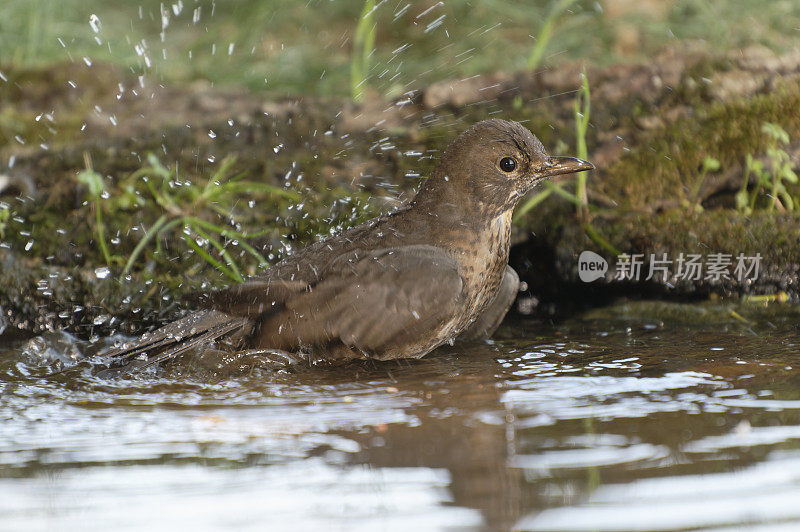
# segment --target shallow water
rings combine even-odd
[[[735,529],[746,523],[800,530],[800,315],[791,307],[750,308],[707,305],[632,303],[599,310],[558,325],[510,319],[492,344],[455,345],[420,361],[275,373],[244,363],[221,368],[208,361],[185,360],[156,374],[112,379],[95,377],[90,363],[79,360],[87,345],[61,333],[26,340],[0,340],[0,530],[67,530],[145,528],[343,530],[408,529],[636,530]]]

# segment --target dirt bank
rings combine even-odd
[[[346,102],[298,97],[268,102],[255,93],[216,90],[206,84],[164,88],[153,80],[133,78],[110,66],[76,63],[29,71],[2,69],[8,79],[0,84],[0,159],[6,164],[0,184],[0,305],[4,324],[29,330],[67,325],[86,334],[121,328],[128,332],[152,325],[179,310],[174,302],[191,289],[230,282],[175,233],[165,233],[132,264],[129,274],[120,279],[125,260],[161,215],[176,216],[192,207],[205,222],[250,229],[245,242],[263,252],[268,262],[323,234],[366,218],[405,199],[431,169],[439,151],[462,130],[481,118],[498,117],[523,121],[554,153],[573,154],[576,148],[573,101],[580,82],[581,64],[540,72],[502,73],[435,85],[392,101],[373,100],[358,106]],[[780,147],[796,167],[800,150],[800,54],[777,56],[763,49],[749,49],[718,57],[685,51],[664,53],[648,64],[585,69],[591,88],[591,121],[586,137],[589,156],[597,166],[588,183],[589,216],[577,217],[574,205],[555,195],[520,218],[512,260],[530,286],[523,309],[544,314],[580,297],[593,304],[624,294],[669,294],[679,297],[785,293],[797,299],[800,219],[793,209],[770,209],[765,195],[751,212],[736,207],[748,156],[769,166],[770,139],[761,130],[766,121],[780,126],[792,141]],[[223,217],[212,203],[169,207],[152,199],[145,185],[131,182],[130,175],[151,164],[153,155],[173,173],[165,182],[168,188],[211,181],[226,157],[236,156],[229,173],[294,192],[299,201],[274,194],[230,203]],[[619,279],[613,267],[620,253],[645,256],[645,272],[651,255],[670,258],[674,270],[680,254],[761,256],[758,279],[727,277],[686,279],[676,275],[656,275],[651,280]],[[590,284],[578,280],[578,255],[592,249],[611,265],[604,276]],[[247,275],[260,267],[234,238],[222,239]],[[89,167],[102,178],[103,191],[98,200],[79,173]],[[99,246],[96,211],[100,208],[111,262]],[[702,169],[707,156],[719,162],[716,170]]]

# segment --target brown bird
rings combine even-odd
[[[128,369],[140,369],[174,357],[185,351],[220,340],[237,349],[263,350],[270,353],[299,354],[312,361],[419,358],[442,344],[458,339],[488,338],[497,328],[513,302],[520,286],[518,276],[508,265],[512,214],[515,205],[539,182],[548,177],[593,169],[593,164],[574,157],[549,157],[540,141],[520,123],[487,119],[472,126],[449,145],[435,170],[410,203],[400,209],[299,250],[263,273],[231,288],[202,295],[193,300],[200,309],[179,320],[106,352],[116,364],[129,362]]]

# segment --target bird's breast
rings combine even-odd
[[[461,326],[465,327],[480,315],[496,295],[502,280],[508,260],[510,240],[511,218],[512,212],[508,211],[493,219],[479,230],[465,234],[453,250],[462,267],[462,277],[464,284],[467,308],[463,314],[464,320]]]

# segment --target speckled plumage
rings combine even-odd
[[[231,288],[197,297],[194,302],[200,309],[186,317],[113,350],[107,355],[122,362],[137,359],[137,367],[151,365],[175,356],[189,348],[221,338],[240,348],[300,352],[316,360],[363,358],[385,359],[421,357],[443,343],[462,337],[477,338],[490,336],[508,310],[517,291],[518,278],[508,265],[512,209],[537,182],[551,175],[591,169],[592,165],[578,159],[549,157],[536,137],[518,123],[489,119],[472,126],[449,145],[434,172],[408,206],[299,250],[261,275]],[[514,158],[514,171],[502,170],[501,160]]]

